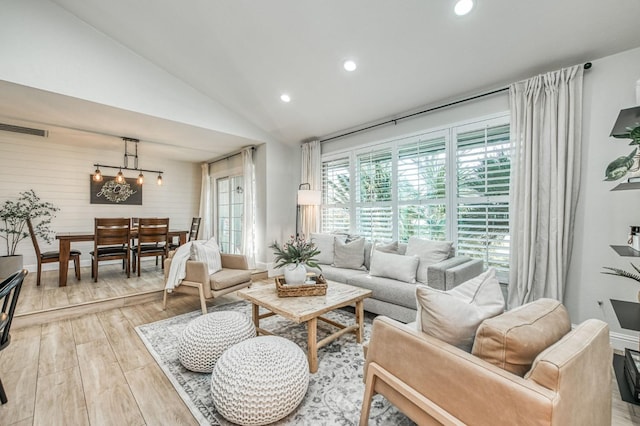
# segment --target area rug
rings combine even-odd
[[[293,413],[274,424],[279,425],[358,425],[364,389],[363,376],[364,359],[361,345],[356,343],[354,335],[350,334],[341,337],[318,351],[319,368],[316,374],[310,374],[309,388],[304,399]],[[189,321],[201,315],[200,310],[182,315],[136,327],[137,332],[148,349],[195,417],[201,425],[232,425],[216,411],[211,399],[210,386],[211,374],[195,373],[185,369],[178,360],[178,338]],[[369,425],[414,425],[411,421],[380,395],[376,395],[373,400]],[[294,341],[306,352],[306,326],[293,323],[277,315],[261,320],[261,327]],[[251,305],[244,300],[209,308],[209,312],[220,310],[240,311],[251,318]],[[348,324],[353,322],[353,313],[337,310],[326,315],[329,319]],[[318,339],[336,330],[319,320],[318,325]],[[365,318],[365,341],[370,337],[371,318]]]

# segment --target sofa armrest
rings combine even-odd
[[[501,369],[455,347],[389,318],[380,315],[374,321],[365,364],[365,374],[370,365],[377,365],[439,407],[464,423],[480,425],[511,424],[551,424],[551,417],[556,393],[537,384]],[[382,394],[394,404],[406,407],[406,398],[402,391],[377,378],[374,391]]]
[[[455,256],[427,267],[427,283],[430,287],[442,290],[448,290],[482,273],[483,271],[483,261],[478,259],[473,259],[466,256]]]
[[[233,269],[248,270],[248,262],[246,256],[242,255],[221,253],[221,259],[222,267],[228,269]]]

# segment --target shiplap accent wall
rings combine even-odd
[[[89,199],[90,174],[95,170],[93,164],[98,162],[116,166],[123,165],[124,145],[121,151],[103,151],[95,145],[81,147],[51,143],[47,138],[16,134],[0,131],[0,204],[7,199],[16,199],[21,192],[33,189],[42,200],[50,202],[61,208],[52,224],[54,232],[93,231],[94,217],[169,217],[171,229],[189,229],[192,217],[198,215],[201,179],[199,164],[155,158],[148,152],[153,148],[141,141],[140,168],[164,171],[162,187],[156,184],[156,174],[145,173],[146,182],[143,188],[143,204],[139,206],[90,204]],[[35,253],[30,238],[19,244],[18,253],[23,254],[25,267],[30,269],[36,265]],[[92,243],[73,243],[72,247],[82,251],[82,265],[88,265],[90,261],[89,253],[92,249]],[[41,251],[57,250],[57,240],[50,244],[40,241]],[[113,169],[102,169],[103,174],[113,176],[118,172]],[[0,255],[6,255],[4,240],[0,240]],[[127,171],[125,177],[136,177],[137,172]],[[44,265],[57,268],[57,263]]]

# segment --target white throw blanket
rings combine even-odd
[[[174,288],[178,287],[186,275],[186,261],[191,260],[206,262],[208,269],[208,274],[210,275],[222,269],[220,251],[214,238],[207,241],[199,240],[188,242],[178,247],[173,256],[165,285],[165,290],[170,293]]]

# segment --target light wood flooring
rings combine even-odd
[[[161,300],[50,322],[46,324],[20,328],[13,330],[11,344],[0,353],[0,374],[10,401],[0,407],[0,426],[11,425],[197,425],[197,423],[169,381],[149,353],[135,331],[135,326],[200,309],[197,297],[176,294],[170,297],[167,310],[163,310]],[[614,378],[613,389],[613,425],[640,425],[640,407],[622,402]],[[238,299],[236,295],[225,295],[208,304],[224,304]],[[83,279],[81,283],[92,285],[92,281]],[[119,283],[124,286],[127,278],[121,278]],[[114,278],[112,282],[116,287],[118,280]]]
[[[156,266],[153,257],[142,261],[140,278],[136,273],[131,272],[131,277],[127,279],[126,273],[119,264],[101,263],[99,267],[98,283],[92,280],[90,267],[81,267],[81,280],[76,279],[72,271],[70,269],[66,287],[58,287],[58,270],[45,271],[41,274],[41,286],[36,286],[36,272],[29,273],[24,282],[16,311],[18,315],[98,301],[137,294],[155,290],[160,291],[163,287],[163,271],[160,265]]]

